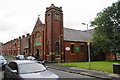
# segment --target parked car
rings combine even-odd
[[[30,60],[36,60],[36,58],[32,56],[29,56],[25,59]]]
[[[58,80],[59,76],[54,73],[50,71],[44,66],[42,64],[32,60],[14,60],[10,62],[9,63],[5,68],[4,75],[4,79],[6,80],[7,78],[7,80],[11,79],[18,80],[16,79],[23,80],[27,80],[25,79],[29,80],[27,79],[31,80],[35,79],[36,80]]]
[[[0,67],[3,71],[4,69],[7,64],[7,60],[1,55],[0,56]]]
[[[25,58],[28,60],[33,60],[38,62],[39,63],[43,64],[44,66],[45,64],[44,65],[45,62],[46,61],[36,59],[36,58],[32,56],[29,56]]]
[[[24,55],[20,54],[16,56],[16,59],[19,60],[25,60],[26,58]]]

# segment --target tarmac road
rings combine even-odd
[[[2,80],[3,76],[3,73],[0,69],[0,80]]]
[[[91,77],[78,74],[71,73],[58,70],[50,69],[49,70],[53,72],[59,76],[59,80],[84,80],[82,79],[87,80],[101,80],[96,78]],[[0,71],[0,80],[3,80],[3,77],[4,71]],[[5,57],[9,63],[10,60],[12,60],[16,58],[8,57],[5,56]]]
[[[71,73],[58,70],[50,69],[48,69],[58,75],[60,79],[58,80],[103,80],[101,79],[91,77],[78,74]]]

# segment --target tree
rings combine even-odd
[[[92,26],[96,26],[95,31],[93,35],[93,40],[92,40],[94,48],[96,48],[94,52],[95,54],[102,53],[108,54],[110,53],[117,54],[115,53],[120,53],[120,1],[117,2],[112,4],[113,5],[109,7],[104,9],[104,10],[97,14],[97,16],[91,23]]]

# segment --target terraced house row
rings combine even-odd
[[[63,14],[62,7],[57,7],[53,4],[51,4],[51,6],[46,8],[45,17],[45,21],[44,25],[41,21],[39,15],[33,30],[31,34],[22,35],[22,37],[17,38],[13,40],[9,41],[4,44],[3,45],[3,52],[6,56],[7,55],[15,56],[19,54],[23,54],[27,56],[31,55],[36,56],[40,59],[43,60],[45,60],[51,62],[72,62],[83,61],[87,61],[88,57],[87,52],[87,44],[88,38],[91,39],[92,39],[92,36],[93,30],[89,30],[89,32],[85,31],[75,30],[67,28],[64,27],[63,20]]]

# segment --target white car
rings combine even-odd
[[[31,56],[29,56],[25,59],[30,60],[35,60],[35,57]]]
[[[0,68],[4,69],[7,64],[7,60],[1,55],[0,56]]]
[[[24,55],[20,54],[16,56],[16,59],[19,60],[25,60],[26,58]]]
[[[29,56],[25,59],[29,60],[33,60],[38,62],[39,63],[43,64],[44,66],[45,61],[40,61],[36,60],[36,58],[32,56]]]
[[[14,60],[10,62],[5,68],[4,75],[4,79],[7,80],[5,79],[10,80],[8,79],[15,80],[19,80],[17,79],[22,80],[58,80],[59,76],[54,73],[50,71],[44,66],[42,64],[35,62],[37,61],[31,60]]]

